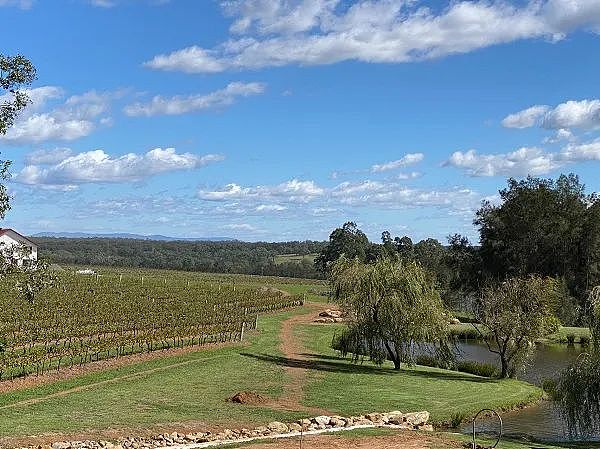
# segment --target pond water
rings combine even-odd
[[[559,412],[553,403],[548,401],[542,401],[540,404],[512,412],[501,414],[504,426],[504,435],[515,438],[532,439],[549,442],[556,441],[566,441],[570,439]],[[552,345],[539,344],[536,348],[535,354],[523,373],[518,376],[519,379],[541,386],[544,379],[557,379],[558,375],[584,350],[580,346]],[[481,342],[460,342],[459,347],[461,353],[459,359],[472,360],[499,365],[499,360],[497,356],[489,351],[485,343]],[[476,426],[477,432],[483,431],[495,434],[498,430],[498,422],[490,419],[478,421]],[[468,424],[462,429],[464,433],[472,433],[472,425]],[[600,441],[600,432],[588,440]]]

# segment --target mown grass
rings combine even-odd
[[[231,422],[262,424],[274,419],[297,419],[299,414],[276,411],[261,407],[240,406],[225,400],[238,391],[251,390],[270,397],[277,397],[282,393],[287,377],[283,369],[279,366],[242,355],[248,350],[278,354],[278,335],[282,320],[297,312],[297,310],[259,318],[260,334],[249,337],[249,346],[202,350],[182,355],[163,358],[97,373],[34,388],[0,395],[0,436],[30,435],[52,432],[78,433],[89,429],[130,428],[194,421],[201,421],[232,426]],[[75,387],[82,390],[72,391]]]
[[[422,366],[404,367],[399,373],[393,370],[390,362],[378,367],[367,361],[361,364],[356,365],[341,357],[337,351],[329,348],[333,334],[342,327],[306,325],[298,329],[298,338],[302,338],[316,366],[312,373],[312,381],[305,389],[306,396],[305,404],[324,408],[340,414],[359,414],[373,411],[398,410],[405,411],[428,410],[431,414],[431,420],[439,422],[449,420],[453,414],[459,412],[470,416],[482,408],[507,409],[542,399],[542,390],[527,383],[511,379],[501,380],[484,378],[468,374]]]
[[[574,339],[574,343],[580,344],[582,337],[589,342],[590,336],[590,332],[589,328],[583,327],[561,327],[557,332],[546,337],[545,341],[552,343],[559,343],[564,344],[568,342],[568,337],[573,335]]]

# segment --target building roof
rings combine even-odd
[[[27,241],[33,245],[37,247],[37,244],[28,238],[26,237],[14,230],[9,228],[0,228],[0,237],[8,232],[12,232],[16,234],[23,239]]]

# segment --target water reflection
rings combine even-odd
[[[504,425],[505,435],[513,437],[526,437],[546,441],[564,441],[569,439],[559,412],[551,402],[544,401],[538,405],[521,410],[502,414]],[[579,346],[553,345],[538,344],[535,354],[523,373],[517,377],[523,380],[540,386],[545,379],[557,379],[558,375],[584,350]],[[465,360],[472,360],[499,365],[499,359],[497,355],[490,352],[485,343],[477,342],[460,342],[459,347],[461,353],[459,358]],[[486,430],[494,434],[497,430],[497,423],[491,420],[478,422],[477,431]],[[464,433],[471,433],[472,428],[470,424],[462,429]],[[591,438],[595,441],[600,441],[600,433]]]

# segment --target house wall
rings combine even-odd
[[[31,250],[30,254],[20,259],[19,258],[21,255],[17,252],[13,253],[13,257],[17,258],[17,264],[22,266],[23,260],[30,260],[34,261],[37,260],[37,246],[28,241],[12,231],[8,231],[0,236],[0,247],[11,247],[17,245],[23,245],[30,248]]]

